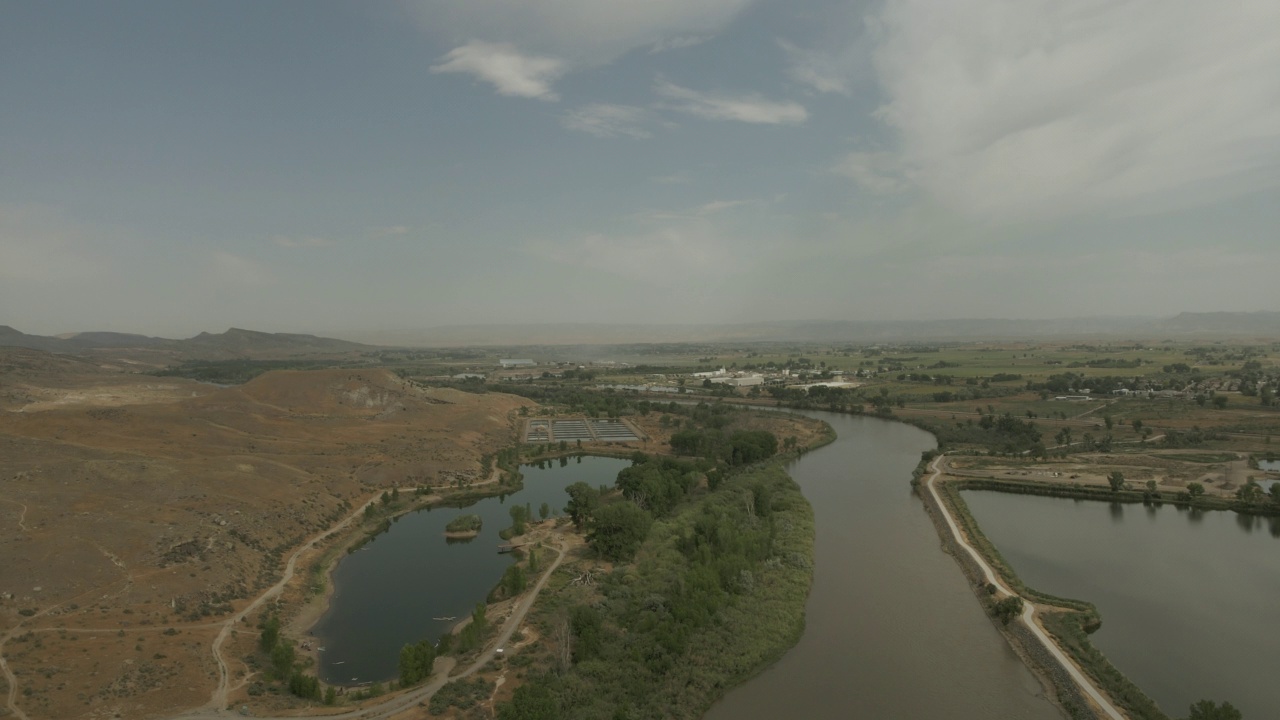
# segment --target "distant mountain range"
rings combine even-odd
[[[8,326],[0,326],[0,346],[21,347],[59,353],[76,353],[95,350],[126,349],[149,349],[173,352],[184,356],[214,359],[230,357],[251,357],[345,353],[371,349],[369,346],[347,341],[302,334],[268,333],[232,328],[223,333],[213,334],[205,332],[189,339],[169,339],[132,334],[108,332],[84,332],[52,337],[26,334]]]
[[[460,325],[418,330],[358,334],[362,339],[385,346],[412,347],[522,346],[527,345],[605,345],[650,343],[797,342],[949,342],[991,340],[1084,340],[1092,338],[1148,341],[1202,339],[1280,340],[1280,312],[1246,312],[1183,313],[1170,317],[1098,317],[1033,320],[1029,319],[963,319],[915,321],[804,321],[731,324],[598,324]],[[270,333],[232,328],[221,334],[202,333],[188,339],[169,339],[113,332],[83,332],[54,337],[25,334],[9,326],[0,326],[0,346],[22,347],[61,353],[73,353],[117,349],[147,349],[170,352],[189,358],[280,357],[347,353],[375,349],[375,345],[304,334]]]
[[[787,342],[932,342],[994,340],[1087,339],[1095,337],[1157,341],[1165,339],[1263,338],[1280,340],[1280,312],[1222,313],[1184,313],[1168,318],[1136,317],[1098,317],[1051,319],[964,319],[913,321],[801,321],[724,324],[663,325],[653,324],[597,324],[465,325],[361,335],[365,341],[402,346],[434,346],[438,347],[658,343]]]

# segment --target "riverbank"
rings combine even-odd
[[[1099,720],[1103,718],[1083,693],[1079,684],[1037,637],[1024,625],[1016,623],[998,623],[993,619],[993,623],[1000,630],[1023,661],[1039,678],[1063,713],[1073,720]],[[998,555],[989,543],[981,544],[973,542],[972,516],[958,511],[950,505],[944,509],[939,502],[950,503],[951,499],[944,489],[941,497],[933,492],[933,476],[918,490],[926,510],[936,528],[945,551],[953,557],[963,572],[980,603],[990,612],[995,598],[986,573],[975,558],[965,549],[947,521],[948,514],[957,521],[961,529],[970,537],[970,544],[983,553],[988,563],[1003,571],[1008,568],[1001,558],[998,563],[985,556],[985,551]],[[1019,583],[1005,579],[1021,595],[1027,590]],[[941,487],[948,488],[948,483],[942,483]]]
[[[551,698],[566,719],[610,717],[622,706],[646,716],[696,719],[729,689],[752,678],[784,655],[803,635],[806,602],[813,575],[813,510],[783,466],[790,457],[783,457],[726,478],[715,490],[700,494],[655,523],[632,563],[614,565],[575,552],[551,581],[529,622],[542,638],[510,661],[533,670],[514,694],[505,686],[501,697],[522,704],[530,696]],[[567,647],[566,625],[576,639]]]

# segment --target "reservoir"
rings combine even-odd
[[[826,421],[838,432],[838,440],[791,463],[788,469],[814,508],[816,524],[816,576],[806,608],[806,629],[798,645],[763,673],[728,693],[706,716],[712,720],[774,720],[785,717],[828,719],[946,718],[950,720],[989,720],[993,718],[1059,720],[1063,715],[1042,695],[1041,686],[989,620],[955,561],[941,550],[937,531],[908,483],[922,452],[935,446],[932,436],[912,426],[868,417],[812,412],[806,414]]]
[[[522,468],[524,488],[508,496],[485,498],[464,509],[446,508],[416,511],[399,517],[387,531],[340,561],[332,576],[333,592],[329,609],[311,631],[323,648],[316,674],[327,684],[353,684],[397,678],[399,652],[403,645],[426,639],[435,641],[487,597],[513,559],[511,555],[498,555],[499,531],[511,525],[509,510],[513,504],[529,504],[536,520],[542,502],[549,504],[554,515],[561,515],[568,498],[563,488],[580,480],[593,486],[614,484],[618,472],[631,462],[614,458],[582,457],[549,461],[545,470],[531,465]],[[446,540],[444,526],[460,514],[477,514],[484,520],[480,534],[471,541]]]
[[[1093,644],[1172,717],[1183,717],[1192,703],[1204,698],[1231,702],[1248,718],[1274,718],[1280,705],[1280,683],[1276,683],[1276,651],[1280,646],[1280,624],[1276,624],[1276,602],[1280,595],[1280,518],[1263,518],[1222,511],[1209,512],[1029,496],[970,490],[963,495],[981,528],[1027,585],[1050,594],[1094,602],[1102,617],[1102,628],[1091,636]]]

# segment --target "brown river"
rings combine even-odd
[[[836,429],[838,440],[793,462],[788,469],[814,507],[816,526],[816,572],[808,603],[806,631],[798,644],[770,669],[730,692],[705,715],[708,720],[775,720],[779,718],[835,719],[1061,720],[1062,714],[1045,698],[1040,685],[988,619],[954,560],[942,551],[936,531],[908,482],[921,453],[935,446],[932,436],[912,426],[866,417],[810,412]]]

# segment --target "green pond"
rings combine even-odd
[[[483,499],[463,509],[441,508],[411,512],[396,519],[389,530],[341,560],[332,576],[334,590],[329,609],[310,631],[320,647],[318,675],[326,683],[351,685],[397,677],[400,647],[426,639],[434,642],[486,598],[514,557],[498,553],[499,531],[511,525],[510,506],[529,503],[536,518],[543,501],[559,516],[568,498],[563,489],[579,480],[592,485],[613,484],[619,471],[631,463],[625,460],[587,456],[551,461],[543,467],[523,466],[524,487],[512,494]],[[445,524],[461,514],[477,514],[484,520],[480,535],[469,541],[445,538]]]

